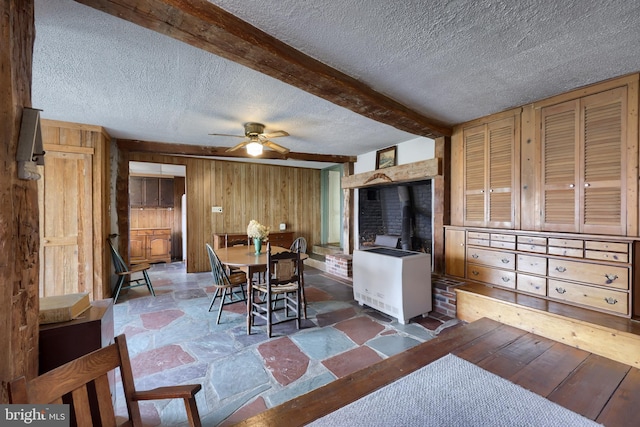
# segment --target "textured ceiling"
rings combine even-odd
[[[424,115],[452,125],[610,78],[640,71],[640,2],[615,0],[529,1],[462,0],[427,2],[423,0],[385,1],[213,0],[215,4],[300,51],[363,82],[379,92]],[[42,109],[44,118],[104,126],[114,138],[215,146],[233,146],[239,139],[210,136],[210,132],[242,135],[244,121],[264,122],[267,131],[285,129],[291,136],[274,141],[297,152],[348,155],[358,155],[416,138],[416,136],[376,122],[248,68],[70,0],[35,0],[36,26],[33,73],[33,107]]]

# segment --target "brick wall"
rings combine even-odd
[[[399,198],[397,185],[366,188],[359,191],[359,244],[375,242],[375,236],[381,234],[401,236],[402,230],[402,205]],[[406,184],[409,188],[409,193],[413,208],[412,225],[413,250],[419,250],[423,247],[430,252],[432,239],[432,191],[431,180],[422,182]]]
[[[352,277],[352,256],[347,254],[327,254],[325,260],[325,265],[326,273],[334,275],[339,277],[351,279]]]
[[[433,306],[433,311],[455,318],[457,310],[457,301],[455,289],[458,286],[464,285],[464,282],[457,281],[452,279],[433,275],[432,278]]]

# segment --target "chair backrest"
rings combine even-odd
[[[128,269],[126,264],[114,246],[110,235],[107,239],[108,244],[110,249],[111,255],[116,273],[121,273],[127,271]]]
[[[306,253],[307,249],[307,243],[305,238],[301,236],[297,238],[296,238],[292,244],[290,248],[291,251],[294,252]]]
[[[133,382],[133,378],[125,336],[121,335],[115,338],[115,343],[78,358],[28,381],[23,376],[9,383],[10,402],[16,404],[56,404],[63,403],[70,403],[78,426],[100,425],[116,425],[116,421],[108,377],[108,373],[116,368],[120,368],[126,403],[130,419],[133,425],[142,425],[139,407],[136,401],[131,400],[131,396],[136,392]],[[89,400],[94,400],[97,405],[99,419],[93,420]],[[91,391],[94,386],[95,391]]]
[[[282,252],[276,254],[271,252],[270,244],[268,244],[267,253],[267,277],[270,285],[281,285],[299,281],[299,276],[298,274],[301,261],[299,252],[292,252],[288,251]]]
[[[212,247],[208,243],[205,244],[209,259],[213,278],[215,284],[219,286],[227,286],[230,282],[228,276],[223,265],[215,253]]]

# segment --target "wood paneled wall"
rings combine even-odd
[[[280,223],[286,223],[287,230],[294,231],[296,236],[306,237],[309,246],[320,242],[321,221],[320,191],[321,190],[320,170],[227,161],[157,155],[130,152],[128,160],[148,162],[186,165],[187,255],[187,272],[207,272],[210,268],[205,249],[205,243],[213,243],[213,233],[244,232],[250,219],[255,219],[277,231]],[[223,213],[212,213],[212,206],[222,206]],[[124,235],[125,231],[121,229],[119,234]],[[120,205],[123,201],[118,200],[116,204]]]
[[[2,247],[0,254],[0,334],[0,404],[8,403],[7,382],[21,375],[31,378],[38,374],[38,260],[39,240],[37,190],[36,182],[17,179],[16,152],[23,107],[31,107],[31,71],[33,44],[35,36],[33,0],[4,0],[0,5],[0,82],[0,158],[3,164],[0,168],[0,240]]]

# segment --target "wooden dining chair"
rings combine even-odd
[[[30,380],[23,376],[9,383],[9,401],[13,404],[70,404],[71,416],[78,427],[105,426],[116,426],[116,419],[108,376],[111,371],[119,367],[129,419],[129,425],[143,427],[138,401],[169,399],[183,399],[189,426],[202,426],[194,395],[202,388],[201,384],[165,386],[145,391],[136,391],[125,335],[120,335],[115,338],[115,343],[94,351],[69,362]]]
[[[248,334],[249,334],[257,316],[266,321],[268,338],[272,336],[272,325],[296,320],[296,327],[300,329],[302,283],[301,279],[302,265],[299,252],[286,251],[275,254],[271,252],[270,244],[267,244],[267,269],[265,275],[265,280],[252,285],[249,297],[250,301],[250,313],[248,321]],[[278,310],[274,303],[278,296],[282,296],[283,306]],[[284,310],[284,317],[278,320],[273,319],[275,312]]]
[[[112,242],[112,238],[116,237],[116,235],[110,235],[107,239],[117,278],[117,282],[113,291],[113,298],[114,304],[116,303],[120,293],[123,289],[127,289],[142,286],[146,286],[150,292],[155,298],[155,293],[150,279],[148,273],[151,265],[147,263],[143,263],[131,265],[126,264]],[[141,277],[134,278],[133,275],[139,273],[143,276]],[[128,284],[126,286],[124,282],[128,280]]]
[[[217,315],[216,324],[219,324],[224,304],[226,305],[246,300],[246,289],[247,275],[242,271],[238,270],[229,271],[222,263],[215,253],[213,249],[209,244],[205,244],[210,263],[215,291],[209,307],[209,312],[213,307],[215,302],[218,297],[220,298],[220,304]],[[239,291],[233,289],[239,287]]]
[[[291,251],[294,252],[306,253],[307,249],[307,242],[305,238],[301,236],[298,236],[293,242],[290,248]]]

